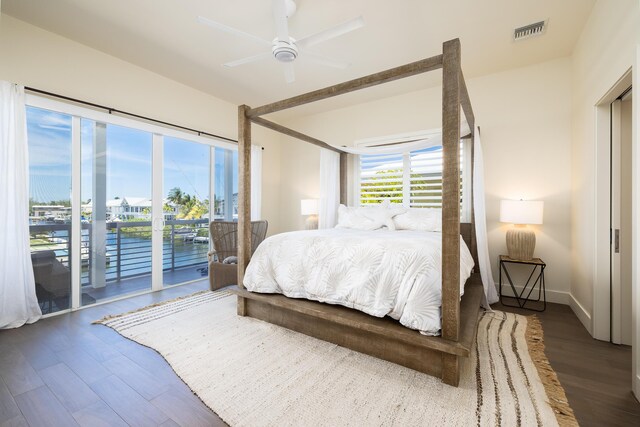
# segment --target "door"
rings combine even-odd
[[[30,246],[38,303],[44,315],[67,310],[71,307],[72,272],[76,267],[72,249],[72,234],[75,228],[71,220],[71,215],[73,206],[71,197],[73,144],[72,130],[73,116],[63,113],[29,106],[26,111],[29,155],[29,189],[30,193],[29,206]]]
[[[164,217],[162,261],[163,269],[163,285],[173,285],[201,279],[207,276],[207,256],[210,246],[209,232],[211,175],[211,157],[212,147],[180,138],[165,137],[163,147],[163,213]]]
[[[150,290],[152,282],[152,249],[153,231],[151,214],[153,209],[153,177],[152,158],[153,134],[146,131],[83,118],[81,122],[81,190],[82,210],[81,261],[82,265],[80,305],[85,306],[101,301]]]
[[[610,249],[611,261],[611,343],[631,345],[632,341],[632,188],[632,124],[631,91],[630,88],[611,104],[611,239],[611,245]]]
[[[39,303],[44,314],[76,309],[99,302],[205,278],[207,274],[207,255],[210,249],[208,226],[210,220],[234,220],[237,216],[237,148],[232,144],[37,96],[28,96],[27,120],[30,161],[30,220],[31,249]]]

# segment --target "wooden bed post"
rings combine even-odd
[[[470,140],[471,147],[470,149],[471,159],[470,163],[471,170],[469,175],[471,184],[469,190],[471,194],[470,218],[469,218],[471,225],[471,246],[469,249],[476,264],[475,269],[479,272],[479,267],[477,246],[476,229],[475,219],[474,196],[474,173],[475,151],[475,129],[472,129],[472,136]]]
[[[347,185],[348,177],[347,179],[348,165],[348,156],[346,152],[341,152],[340,155],[340,172],[339,170],[340,175],[339,180],[340,178],[340,203],[344,205],[348,205],[347,192]]]
[[[244,289],[243,280],[245,271],[251,256],[251,181],[250,177],[251,169],[251,121],[247,116],[247,112],[250,108],[245,105],[238,106],[238,266],[237,271],[238,273],[237,284],[240,289]],[[238,296],[237,311],[239,316],[246,316],[246,299],[242,297]]]
[[[460,133],[460,86],[459,81],[460,59],[460,41],[456,39],[443,44],[443,156],[442,239],[443,264],[442,285],[443,300],[442,309],[442,336],[446,339],[457,341],[458,337],[460,291],[459,290],[459,255],[460,247],[459,243],[460,227],[460,174],[459,155]]]
[[[463,73],[461,67],[459,73],[460,93],[460,103],[470,130],[471,137],[469,142],[471,145],[469,152],[471,158],[469,164],[471,169],[469,174],[471,186],[467,189],[471,192],[470,220],[471,226],[471,244],[469,248],[476,264],[477,271],[479,271],[477,248],[477,242],[475,228],[474,187],[474,173],[475,151],[476,128],[475,123],[475,118]]]
[[[459,38],[443,43],[443,97],[442,101],[443,141],[442,252],[442,338],[457,342],[459,338],[460,308],[460,175],[459,155],[460,135],[460,85],[459,80],[461,55]],[[450,384],[457,385],[459,380],[459,365],[457,356],[443,354],[443,382]]]

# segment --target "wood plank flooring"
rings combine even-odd
[[[0,427],[29,426],[221,426],[225,424],[196,397],[156,352],[124,338],[107,327],[90,324],[105,315],[124,312],[208,288],[205,280],[42,320],[34,324],[11,330],[0,330]],[[567,393],[568,398],[582,426],[619,426],[640,425],[640,405],[630,392],[631,368],[631,348],[592,340],[568,306],[549,304],[547,310],[539,315],[544,328],[547,355]],[[495,305],[495,308],[530,315],[530,312]]]
[[[19,426],[170,426],[221,426],[226,425],[193,394],[156,352],[126,339],[105,326],[90,323],[108,314],[125,312],[160,301],[206,289],[208,285],[205,280],[196,283],[172,288],[161,291],[53,317],[14,330],[0,330],[0,427]]]

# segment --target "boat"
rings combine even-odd
[[[197,234],[195,233],[188,233],[186,234],[182,233],[180,234],[185,242],[188,241],[194,241],[197,236]]]

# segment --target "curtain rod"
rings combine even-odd
[[[216,138],[235,143],[237,144],[237,140],[210,133],[163,121],[124,111],[118,109],[105,106],[54,93],[30,87],[25,86],[25,90],[36,93],[65,100],[68,101],[81,104],[108,111],[109,115],[115,113],[132,117],[152,122],[195,133],[199,136],[205,135],[207,136]]]

